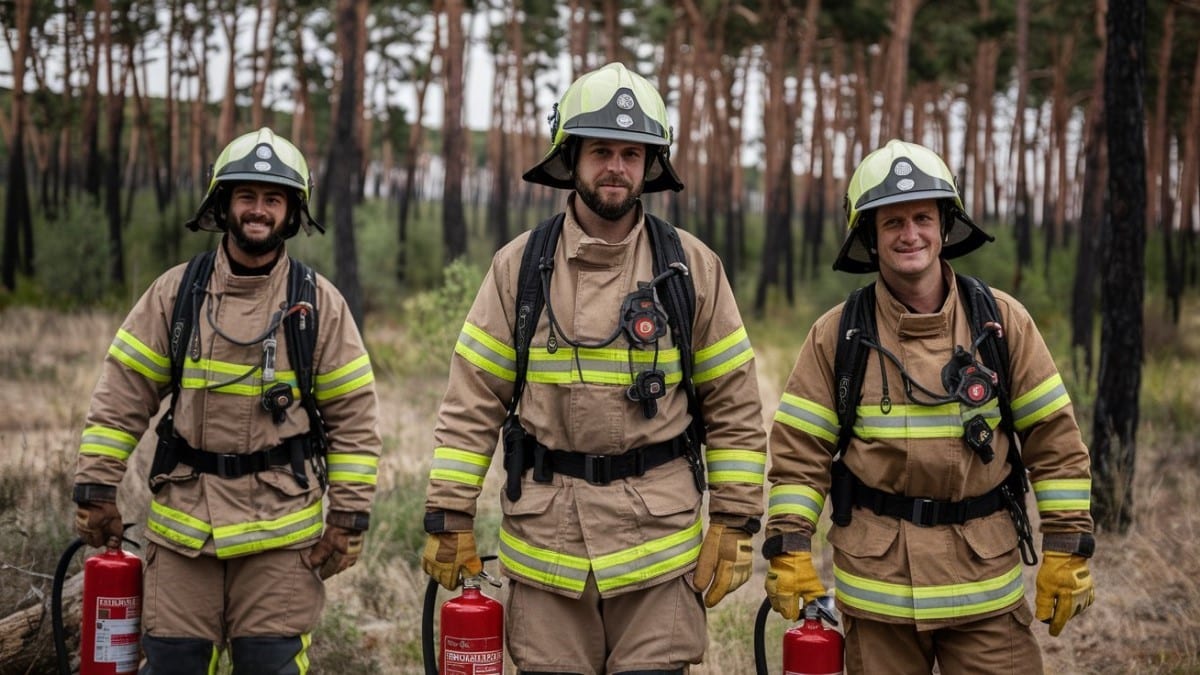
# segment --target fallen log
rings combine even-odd
[[[38,602],[0,619],[0,675],[15,675],[29,673],[57,673],[57,662],[53,634],[51,604],[51,595],[47,593]],[[81,572],[64,581],[62,595],[62,611],[65,640],[72,672],[76,672],[79,666],[79,630],[82,614],[82,576]]]

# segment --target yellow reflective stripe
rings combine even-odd
[[[296,656],[293,661],[296,665],[298,670],[298,675],[306,675],[309,671],[311,665],[308,653],[312,639],[311,633],[302,633],[300,636],[301,644],[301,648],[299,652]]]
[[[364,354],[347,364],[328,373],[316,375],[314,379],[314,398],[320,402],[324,402],[356,390],[374,382],[374,377],[368,354]]]
[[[460,356],[480,369],[490,373],[508,382],[515,382],[516,360],[515,349],[502,341],[490,335],[480,328],[469,323],[464,323],[454,350]]]
[[[697,351],[694,356],[693,383],[698,384],[712,380],[736,369],[755,358],[745,327],[741,326],[731,334],[712,345]]]
[[[147,523],[148,528],[169,540],[195,550],[201,549],[212,532],[212,528],[208,523],[180,511],[171,508],[156,501],[152,501]]]
[[[252,397],[259,397],[266,387],[259,364],[247,364],[226,362],[208,359],[193,360],[189,358],[184,361],[180,386],[184,389],[196,390],[203,389],[225,394]],[[300,395],[295,372],[288,370],[276,370],[274,381],[291,385],[293,397],[298,399]]]
[[[482,485],[491,462],[490,456],[464,450],[442,446],[435,448],[430,478],[450,481],[478,487]]]
[[[728,449],[708,449],[705,454],[708,471],[708,479],[710,483],[751,483],[761,485],[763,481],[765,471],[766,453],[748,450]]]
[[[620,551],[596,557],[592,562],[598,588],[602,593],[652,579],[690,564],[697,559],[702,541],[702,523],[698,519],[694,524],[679,532]]]
[[[851,607],[881,615],[906,619],[933,620],[969,617],[1004,608],[1023,597],[1024,589],[1020,564],[998,577],[969,583],[915,587],[873,580],[851,574],[835,566],[836,592],[838,600]]]
[[[1014,425],[1018,431],[1023,431],[1055,412],[1070,404],[1070,399],[1060,374],[1056,373],[1032,390],[1013,399],[1011,406],[1013,411]]]
[[[858,415],[854,428],[855,434],[863,440],[882,439],[916,439],[961,438],[963,434],[963,420],[973,417],[983,417],[993,430],[999,426],[1001,418],[997,400],[993,400],[977,408],[968,408],[956,402],[933,406],[907,405],[894,405],[888,414],[882,414],[878,404],[862,405],[857,407]]]
[[[126,461],[137,445],[137,439],[133,435],[118,429],[96,425],[88,427],[83,431],[79,450],[80,454],[96,456],[108,456],[122,461]]]
[[[769,489],[768,518],[781,515],[798,515],[815,524],[818,520],[824,505],[825,498],[816,490],[807,486],[793,485],[776,485]]]
[[[132,334],[122,328],[118,330],[108,350],[108,354],[122,364],[156,383],[165,383],[170,381],[170,360],[167,356],[157,353]]]
[[[212,532],[218,558],[226,558],[279,548],[308,538],[316,534],[321,530],[322,503],[319,499],[311,505],[297,512],[275,519],[227,525],[214,528]]]
[[[352,453],[328,453],[327,458],[327,470],[329,480],[333,482],[349,482],[364,483],[373,485],[377,483],[378,466],[379,458],[373,455]]]
[[[574,592],[582,592],[592,566],[587,559],[533,546],[518,539],[502,527],[500,533],[499,558],[504,566],[517,574],[546,585]]]
[[[1050,479],[1033,482],[1032,487],[1036,496],[1039,513],[1055,511],[1071,511],[1075,510],[1090,511],[1090,500],[1091,478],[1081,479]]]
[[[636,374],[652,364],[665,373],[665,383],[670,385],[679,383],[682,379],[682,372],[679,349],[673,347],[659,351],[657,359],[653,351],[605,348],[582,348],[560,349],[552,353],[543,348],[531,350],[527,376],[529,382],[559,385],[583,382],[594,384],[631,385]]]
[[[788,393],[784,393],[779,407],[774,416],[775,421],[831,443],[835,443],[838,437],[839,427],[836,413],[832,410],[807,399]]]
[[[220,650],[215,643],[213,645],[209,663],[207,670],[208,675],[216,675],[218,670]]]

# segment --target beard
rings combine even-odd
[[[615,221],[620,219],[631,211],[636,205],[642,193],[642,186],[634,186],[630,183],[616,177],[608,178],[603,182],[597,181],[597,186],[604,185],[617,185],[629,189],[630,193],[625,199],[618,201],[607,201],[601,196],[599,191],[586,184],[576,175],[574,179],[575,190],[586,206],[599,216],[606,220]]]
[[[241,220],[234,224],[229,230],[235,245],[244,252],[252,256],[260,256],[277,250],[283,243],[284,239],[275,222],[269,219],[263,220]],[[270,232],[265,238],[250,238],[246,232],[246,224],[262,222],[270,226]]]

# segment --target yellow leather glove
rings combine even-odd
[[[478,576],[483,569],[482,562],[476,552],[476,546],[473,532],[445,532],[429,534],[422,556],[422,569],[442,586],[448,590],[452,590],[460,586],[461,576]]]
[[[1043,560],[1036,579],[1036,618],[1050,625],[1049,632],[1051,636],[1058,636],[1069,619],[1083,612],[1094,601],[1094,588],[1086,557],[1056,551],[1043,551]]]
[[[81,539],[89,546],[94,547],[109,546],[114,548],[119,547],[124,529],[120,512],[115,502],[95,501],[78,505],[75,520],[75,528]]]
[[[802,605],[826,594],[826,590],[819,579],[811,558],[811,551],[784,553],[770,558],[769,570],[765,582],[765,589],[773,609],[778,612],[787,620],[794,621],[799,619]]]
[[[751,543],[751,535],[743,530],[719,524],[712,524],[705,535],[693,577],[694,587],[699,591],[708,590],[703,599],[706,607],[711,608],[720,602],[725,596],[745,583],[751,574],[753,551]]]
[[[363,545],[363,535],[362,531],[327,524],[321,539],[308,551],[306,563],[310,569],[317,569],[319,577],[324,580],[347,569],[355,564],[361,553]]]

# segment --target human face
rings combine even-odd
[[[286,224],[288,212],[288,202],[286,189],[273,183],[239,183],[232,188],[228,222],[233,243],[250,258],[258,258],[273,253],[283,242],[282,232]]]
[[[940,213],[935,200],[930,199],[878,206],[875,216],[876,244],[880,271],[885,280],[917,281],[941,274],[939,259],[942,248]]]
[[[632,211],[643,191],[646,160],[646,148],[644,144],[604,139],[584,138],[581,143],[574,176],[575,188],[585,206],[602,219],[609,221],[619,221]]]

